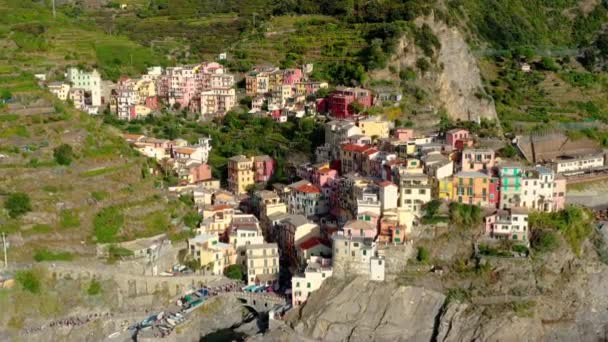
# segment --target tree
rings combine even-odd
[[[421,247],[418,247],[417,260],[418,262],[423,263],[427,263],[429,260],[429,252],[427,248],[423,246],[419,246]]]
[[[62,144],[54,149],[53,152],[54,158],[56,162],[60,165],[70,165],[73,159],[74,155],[73,150],[71,146],[67,144]]]
[[[421,72],[424,73],[430,69],[431,65],[429,61],[426,58],[422,57],[420,58],[418,58],[416,62],[416,65]]]
[[[500,150],[500,152],[504,157],[509,158],[514,158],[518,153],[516,148],[511,145],[508,145],[506,146]]]
[[[24,193],[18,192],[9,195],[5,202],[4,206],[8,211],[10,218],[16,218],[32,210],[31,202],[29,196]]]
[[[441,201],[437,200],[433,200],[426,204],[425,208],[426,216],[430,217],[434,217],[437,213],[441,205]]]
[[[7,89],[3,89],[0,93],[0,99],[7,101],[11,99],[12,97],[12,93]]]
[[[558,69],[558,67],[554,59],[550,57],[546,56],[544,58],[543,56],[540,62],[540,67],[541,65],[542,69],[550,71],[557,71]]]
[[[348,105],[348,109],[351,113],[356,114],[358,114],[362,112],[363,110],[364,109],[362,104],[357,101],[354,101]]]
[[[25,290],[32,293],[39,293],[41,285],[40,281],[37,276],[33,271],[30,270],[26,271],[21,271],[17,272],[15,279],[23,288]]]
[[[234,264],[229,266],[224,269],[224,275],[229,278],[237,280],[242,280],[244,275],[243,269],[242,265],[238,264]]]

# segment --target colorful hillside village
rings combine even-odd
[[[87,71],[73,67],[69,68],[65,74],[65,81],[47,83],[48,90],[63,101],[71,101],[75,107],[91,114],[100,114],[102,108],[106,108],[120,120],[133,120],[142,118],[165,109],[180,110],[197,113],[206,118],[224,115],[237,105],[236,83],[238,76],[228,73],[224,66],[217,62],[203,62],[198,64],[162,68],[158,66],[148,68],[147,73],[136,77],[123,76],[115,83],[108,80],[103,80],[96,70]],[[257,67],[244,75],[245,93],[251,100],[250,113],[262,116],[269,116],[278,122],[286,122],[289,116],[302,117],[308,114],[327,113],[337,118],[347,118],[357,115],[360,110],[368,108],[381,99],[386,100],[383,91],[375,94],[370,90],[359,88],[338,87],[325,96],[317,98],[317,91],[330,87],[327,82],[311,80],[309,76],[313,69],[313,65],[309,64],[301,68],[281,69],[274,67]]]
[[[329,277],[364,275],[375,281],[382,281],[391,274],[391,263],[405,262],[413,241],[429,223],[425,223],[426,208],[432,201],[444,207],[454,203],[479,207],[485,216],[480,237],[487,244],[506,240],[529,247],[528,213],[534,211],[553,212],[564,209],[567,177],[604,166],[604,153],[589,147],[582,156],[568,158],[570,164],[564,165],[564,156],[537,164],[523,160],[518,163],[499,157],[494,149],[465,129],[457,128],[446,131],[421,134],[410,128],[396,128],[381,116],[348,120],[334,119],[325,123],[325,144],[318,147],[315,162],[299,165],[290,184],[269,183],[276,166],[271,157],[237,155],[228,160],[226,184],[211,178],[211,167],[206,163],[213,141],[204,137],[194,146],[180,140],[171,141],[126,134],[125,138],[143,155],[163,161],[179,176],[180,184],[170,189],[181,195],[192,195],[202,220],[188,241],[188,255],[218,276],[229,266],[237,264],[244,268],[248,285],[262,285],[280,289],[287,285],[294,306],[300,305]],[[515,144],[526,155],[526,138],[519,137]],[[533,151],[550,155],[550,148],[564,148],[553,144]],[[580,146],[574,146],[573,152],[581,151]]]
[[[500,157],[496,141],[479,137],[462,127],[436,131],[420,131],[407,127],[396,127],[394,122],[381,116],[361,115],[361,110],[389,100],[394,96],[360,88],[332,87],[309,77],[312,65],[297,69],[259,67],[243,75],[246,96],[251,100],[250,113],[271,117],[278,122],[286,122],[289,115],[296,118],[317,115],[324,126],[324,143],[316,148],[314,161],[290,168],[288,184],[271,182],[278,166],[270,155],[235,155],[228,159],[222,180],[216,179],[209,158],[215,142],[209,137],[202,136],[194,143],[181,139],[167,140],[136,134],[124,134],[124,139],[143,155],[156,160],[162,171],[177,178],[177,185],[168,189],[179,196],[191,196],[201,219],[198,227],[188,227],[187,257],[216,276],[237,265],[244,270],[244,280],[251,286],[263,286],[291,296],[293,307],[301,305],[327,278],[363,275],[377,282],[396,275],[394,270],[403,268],[413,253],[412,241],[420,237],[427,227],[448,227],[445,221],[429,219],[429,206],[445,214],[451,206],[468,206],[479,208],[484,218],[478,241],[491,244],[505,241],[527,247],[530,237],[528,214],[535,211],[556,212],[566,207],[566,182],[607,168],[605,152],[587,140],[572,140],[558,133],[513,137],[511,145],[521,157],[516,160]],[[167,68],[151,67],[146,74],[136,78],[123,77],[115,84],[102,80],[97,72],[70,68],[66,74],[66,82],[48,84],[48,88],[60,99],[72,101],[76,107],[95,115],[106,105],[120,119],[131,120],[145,117],[165,108],[195,112],[204,117],[222,116],[237,105],[236,78],[219,63],[205,62],[200,64]]]

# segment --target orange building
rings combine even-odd
[[[483,173],[475,171],[468,171],[464,172],[460,172],[453,177],[453,186],[452,201],[465,204],[484,206],[488,206],[490,190],[490,177]]]

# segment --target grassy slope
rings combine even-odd
[[[31,198],[34,211],[18,219],[10,219],[5,212],[0,211],[0,229],[23,237],[24,246],[10,251],[13,260],[29,260],[36,249],[71,250],[81,254],[92,254],[93,218],[103,208],[114,205],[125,219],[116,239],[133,238],[138,236],[154,234],[167,229],[169,221],[169,212],[182,210],[178,204],[167,205],[162,192],[155,189],[153,177],[142,178],[142,166],[147,161],[133,152],[122,140],[118,132],[102,125],[100,120],[94,119],[63,104],[37,85],[31,73],[53,70],[62,71],[65,64],[94,62],[104,69],[112,56],[124,57],[123,47],[128,51],[148,51],[139,45],[121,37],[109,37],[102,32],[81,26],[62,16],[53,21],[47,9],[39,7],[24,7],[20,3],[1,0],[0,8],[12,10],[13,16],[4,16],[0,21],[0,44],[11,45],[12,28],[17,22],[40,23],[46,26],[44,49],[11,48],[0,51],[0,88],[11,90],[16,102],[0,108],[0,153],[6,156],[0,163],[0,197],[16,191],[26,192]],[[75,149],[77,157],[70,167],[55,165],[52,149],[62,143],[68,143]],[[137,64],[118,67],[125,72],[137,70]],[[26,114],[38,107],[44,114]],[[65,60],[66,55],[77,55],[75,59]],[[115,70],[115,66],[111,65],[107,70]]]

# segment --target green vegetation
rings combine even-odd
[[[446,295],[445,304],[447,304],[453,302],[457,302],[461,303],[470,300],[471,295],[469,291],[463,288],[457,287],[459,288],[452,288],[448,289]]]
[[[233,264],[235,265],[230,265],[224,269],[224,275],[230,279],[241,280],[243,279],[245,273],[244,272],[243,266],[239,264]]]
[[[121,247],[115,245],[111,245],[108,250],[109,258],[109,259],[114,260],[124,257],[128,257],[133,256],[133,252],[131,250]]]
[[[568,243],[575,254],[580,255],[582,242],[590,235],[592,231],[593,216],[588,210],[574,206],[567,206],[563,211],[552,213],[534,212],[529,215],[529,225],[536,235],[538,229],[539,236],[533,239],[533,247],[541,252],[554,250],[558,245],[556,237],[549,235],[551,233],[542,231],[548,229],[554,230],[560,233]]]
[[[186,214],[183,219],[185,225],[191,228],[193,228],[197,227],[200,222],[202,218],[196,211],[191,211]]]
[[[425,247],[423,246],[419,246],[417,251],[417,255],[416,260],[420,263],[425,264],[429,262],[430,256],[429,250]]]
[[[18,193],[13,193],[9,195],[5,201],[4,206],[8,212],[10,217],[15,218],[23,215],[32,210],[31,202],[29,197],[26,193],[16,192]]]
[[[103,200],[109,196],[109,193],[105,191],[94,191],[91,193],[91,197],[98,202]]]
[[[61,144],[53,150],[53,155],[56,162],[60,165],[69,165],[71,164],[74,157],[74,153],[72,148],[70,145],[66,144]]]
[[[441,200],[433,200],[424,206],[425,214],[421,219],[421,223],[426,224],[430,224],[445,223],[449,222],[449,218],[444,216],[439,216],[438,211],[441,206]]]
[[[124,216],[121,209],[114,207],[107,207],[100,210],[93,219],[94,234],[97,242],[100,243],[106,243],[117,242],[117,235],[124,223]]]
[[[174,139],[180,136],[193,143],[202,135],[209,135],[212,139],[213,148],[210,153],[209,162],[213,169],[214,178],[225,180],[226,174],[227,159],[235,155],[243,154],[249,156],[265,154],[274,158],[277,162],[277,166],[273,181],[284,180],[283,166],[288,155],[299,153],[309,157],[313,152],[315,147],[323,143],[323,127],[313,118],[291,119],[286,123],[280,124],[269,118],[259,118],[247,113],[230,111],[224,118],[223,125],[218,122],[213,122],[201,124],[183,116],[167,114],[160,116],[126,122],[117,120],[110,116],[104,116],[105,121],[124,130],[129,126],[138,125],[146,133],[161,138]]]
[[[87,288],[87,294],[91,296],[95,296],[100,294],[102,291],[101,283],[95,279],[92,279]]]
[[[498,248],[494,246],[491,246],[487,244],[479,244],[478,248],[479,250],[479,254],[486,256],[503,257],[510,257],[513,255],[510,251]]]
[[[15,276],[17,283],[25,290],[31,293],[36,294],[40,292],[41,287],[41,283],[38,275],[31,270],[24,271],[18,271]]]
[[[71,261],[74,257],[72,253],[68,252],[54,252],[47,249],[43,249],[41,250],[37,250],[34,255],[34,260],[38,262],[47,261]]]
[[[37,224],[32,227],[32,231],[39,234],[42,234],[51,232],[53,229],[50,225],[46,224]]]
[[[519,302],[515,302],[511,303],[511,307],[513,311],[516,316],[525,318],[529,318],[534,316],[534,310],[536,303],[533,301],[517,301]]]
[[[449,207],[450,219],[451,223],[461,228],[470,227],[475,227],[482,223],[482,214],[481,210],[478,206],[462,204],[452,202]]]
[[[159,234],[167,231],[169,224],[167,216],[165,212],[159,211],[161,212],[156,212],[146,217],[144,220],[145,229],[142,236],[151,236]]]
[[[74,228],[79,227],[81,223],[80,220],[79,214],[77,211],[73,210],[62,210],[60,214],[60,222],[59,224],[61,228]]]
[[[534,250],[540,253],[547,253],[555,251],[560,245],[558,234],[552,231],[539,229],[534,231],[533,239],[532,237],[531,241],[531,245]]]

